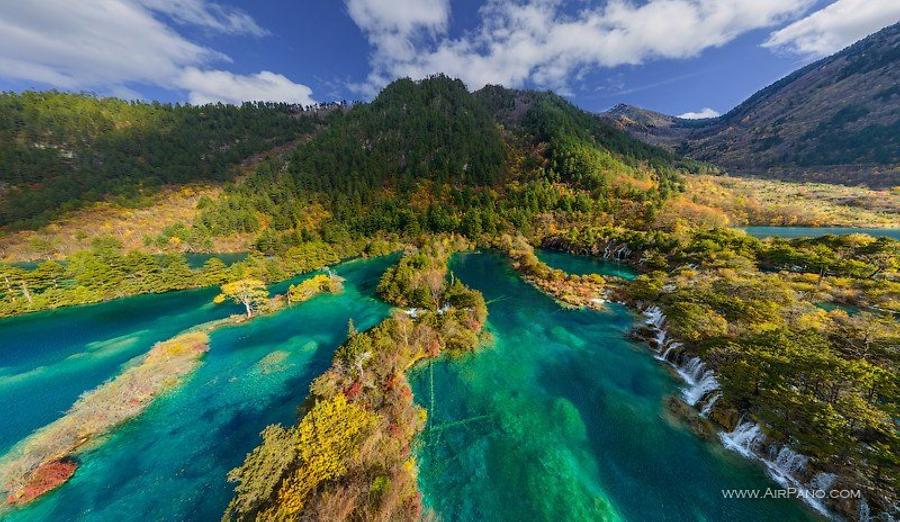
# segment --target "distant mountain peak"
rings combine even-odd
[[[900,36],[900,22],[867,37],[839,52],[802,68],[761,90],[718,119],[687,120],[624,104],[618,104],[600,116],[617,127],[646,142],[683,153],[695,159],[714,163],[738,174],[756,174],[779,178],[812,180],[882,187],[900,185]]]

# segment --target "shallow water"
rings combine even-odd
[[[239,252],[237,253],[227,253],[213,253],[209,254],[189,253],[184,254],[188,265],[192,268],[201,268],[210,259],[215,257],[221,260],[227,267],[246,258],[248,254]]]
[[[559,269],[571,274],[583,275],[588,274],[595,274],[616,276],[626,280],[633,280],[638,274],[626,265],[612,261],[607,261],[597,257],[589,256],[578,256],[556,251],[536,248],[535,253],[540,260],[553,268]]]
[[[894,239],[900,240],[900,229],[892,228],[859,228],[837,227],[808,227],[754,226],[752,227],[740,227],[750,235],[757,237],[783,237],[787,238],[804,237],[820,237],[828,234],[837,235],[847,235],[855,233],[861,233],[870,235],[876,237],[888,237]]]
[[[453,272],[469,285],[482,291],[489,302],[489,329],[496,340],[493,346],[458,360],[441,359],[410,374],[417,402],[430,409],[428,426],[419,443],[420,484],[426,505],[444,521],[459,520],[806,520],[812,517],[804,506],[793,500],[724,500],[721,489],[777,487],[761,468],[721,448],[717,443],[706,443],[668,417],[663,402],[667,395],[679,392],[676,381],[641,346],[624,339],[635,318],[618,304],[606,311],[565,310],[516,277],[502,258],[489,254],[470,254],[455,258]]]
[[[9,514],[8,520],[219,520],[234,488],[225,479],[227,471],[243,462],[244,455],[260,442],[259,432],[267,425],[278,422],[288,424],[296,422],[296,409],[306,395],[310,381],[329,366],[334,349],[345,339],[349,318],[362,330],[376,324],[388,314],[388,307],[372,297],[380,275],[393,258],[379,259],[349,262],[338,266],[336,272],[346,278],[345,291],[339,295],[324,295],[270,316],[262,317],[243,325],[216,330],[211,336],[210,350],[199,368],[183,385],[155,402],[145,413],[113,434],[108,442],[81,456],[81,466],[72,480],[29,507]],[[47,328],[54,327],[53,318],[46,318]]]
[[[217,305],[211,303],[218,289],[208,288],[155,295],[142,295],[99,304],[72,307],[0,320],[0,402],[4,409],[4,422],[0,422],[0,453],[36,429],[60,417],[82,393],[93,388],[118,373],[123,365],[133,358],[144,353],[155,343],[166,339],[191,326],[238,312],[238,308],[229,304]]]

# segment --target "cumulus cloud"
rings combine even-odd
[[[822,9],[794,22],[779,30],[772,33],[764,46],[772,48],[783,48],[799,54],[821,57],[829,55],[868,35],[900,20],[900,3],[896,0],[839,0]]]
[[[39,82],[66,89],[93,89],[116,94],[135,94],[134,87],[141,84],[188,91],[190,100],[286,100],[285,95],[295,94],[297,102],[309,103],[311,93],[306,86],[295,84],[283,76],[264,71],[255,75],[240,76],[222,71],[210,70],[212,65],[231,61],[225,54],[186,39],[159,18],[164,15],[177,23],[190,24],[228,34],[263,35],[264,31],[245,13],[199,0],[92,0],[81,2],[74,9],[68,0],[30,0],[26,2],[0,2],[0,33],[4,36],[0,49],[0,76],[20,80]],[[221,91],[197,78],[199,72],[213,78],[219,71],[230,81],[224,84]]]
[[[311,96],[312,92],[309,87],[294,83],[284,76],[268,71],[263,71],[254,75],[237,75],[227,71],[219,71],[201,70],[190,66],[184,72],[178,82],[184,88],[190,90],[189,101],[193,104],[203,104],[219,102],[237,104],[245,100],[260,100],[307,104],[315,103]]]
[[[449,22],[450,12],[449,0],[346,0],[345,4],[349,15],[354,22],[364,33],[373,49],[371,60],[372,72],[365,83],[351,84],[351,89],[372,96],[379,88],[392,79],[390,75],[395,63],[414,61],[418,52],[416,43],[428,39],[433,39],[445,33]]]
[[[679,115],[678,117],[684,119],[697,119],[714,118],[720,116],[719,112],[711,108],[707,107],[695,112],[687,112]]]
[[[348,12],[373,45],[372,72],[359,89],[373,91],[392,78],[407,76],[418,78],[440,72],[462,78],[473,90],[491,82],[514,87],[530,82],[542,87],[566,90],[569,79],[588,68],[635,64],[658,58],[686,58],[695,56],[707,48],[724,45],[746,31],[773,25],[804,12],[813,0],[652,0],[639,4],[624,0],[611,0],[603,5],[582,7],[585,2],[557,0],[489,0],[480,10],[482,22],[479,27],[457,38],[446,37],[444,29],[451,13],[445,2],[437,0],[422,2],[403,0],[403,5],[429,4],[434,13],[412,17],[410,9],[375,9],[388,3],[383,0],[346,0]]]

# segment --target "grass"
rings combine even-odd
[[[195,185],[167,188],[151,198],[147,205],[140,208],[130,208],[107,202],[97,203],[89,207],[70,212],[57,221],[36,230],[6,231],[0,230],[0,260],[8,262],[36,261],[47,259],[62,259],[77,251],[88,249],[97,237],[113,237],[122,242],[124,250],[142,250],[157,253],[187,250],[188,245],[172,243],[162,248],[145,245],[144,238],[158,236],[165,228],[178,223],[191,224],[198,212],[197,203],[204,195],[214,200],[222,194],[222,188],[214,185]],[[244,234],[225,238],[214,238],[213,251],[218,252],[246,251],[252,242],[252,235]]]
[[[745,177],[719,176],[688,176],[686,198],[697,207],[704,207],[724,213],[731,225],[746,225],[871,227],[900,228],[900,189],[876,190],[867,188],[819,183],[797,183]]]

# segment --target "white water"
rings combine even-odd
[[[793,487],[802,491],[801,497],[806,503],[825,516],[833,517],[833,513],[814,495],[816,491],[830,491],[837,478],[833,473],[817,473],[807,485],[799,478],[806,470],[809,458],[792,450],[787,446],[771,444],[766,455],[764,450],[768,441],[760,426],[754,422],[741,420],[732,432],[722,432],[718,434],[725,447],[740,454],[746,458],[759,460],[764,463],[771,477],[783,487]],[[665,343],[667,333],[664,326],[666,319],[660,307],[652,306],[643,312],[647,318],[645,323],[654,329],[661,355],[657,353],[656,358],[671,364],[679,375],[689,386],[681,391],[687,404],[694,406],[705,397],[719,389],[719,385],[712,370],[708,369],[703,361],[698,357],[693,357],[681,365],[674,365],[668,358],[673,349],[681,348],[681,343],[675,342]],[[714,393],[705,402],[700,413],[704,417],[710,413],[715,404],[721,397],[721,393]],[[860,520],[870,520],[869,508],[864,498],[860,500]]]
[[[675,349],[681,348],[682,344],[678,342],[672,342],[666,345],[667,331],[664,326],[666,318],[659,307],[652,306],[643,311],[646,317],[645,324],[652,327],[655,331],[655,338],[658,352],[655,357],[660,360],[668,362],[674,367],[679,375],[688,385],[682,392],[683,398],[689,405],[694,406],[702,399],[712,392],[719,389],[719,384],[713,371],[706,368],[705,363],[698,357],[693,357],[682,365],[675,365],[668,360],[669,354]],[[710,411],[717,398],[710,400],[704,408],[706,414]]]
[[[664,321],[664,316],[660,308],[652,306],[644,312],[647,317],[646,324],[655,327],[653,328],[661,329]]]
[[[712,395],[709,400],[705,403],[701,411],[701,416],[707,417],[710,412],[715,404],[721,397],[721,393],[717,393]]]
[[[713,371],[706,368],[705,363],[698,357],[693,357],[687,361],[684,365],[676,368],[676,370],[683,379],[690,385],[682,391],[682,395],[687,403],[692,406],[696,405],[701,399],[711,392],[719,389],[719,384]]]
[[[809,459],[805,456],[797,453],[786,446],[772,445],[769,449],[768,456],[762,450],[768,441],[759,424],[751,421],[743,421],[732,432],[719,434],[724,446],[750,459],[756,459],[764,463],[771,477],[783,487],[794,487],[802,492],[800,498],[817,511],[827,516],[833,516],[828,509],[813,493],[817,490],[828,491],[835,480],[834,475],[820,473],[808,484],[803,483],[797,476],[804,472]]]

